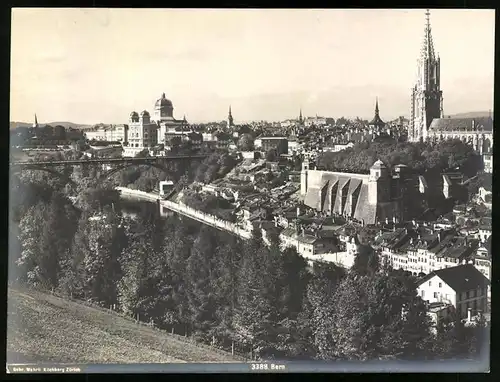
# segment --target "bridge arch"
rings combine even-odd
[[[73,186],[77,187],[77,184],[68,176],[60,171],[56,169],[44,166],[33,165],[29,165],[21,168],[12,168],[11,170],[11,174],[21,173],[23,171],[43,171],[48,173],[55,177],[65,181]]]
[[[162,171],[167,172],[172,171],[167,166],[154,162],[149,162],[145,163],[127,163],[119,165],[99,175],[99,180],[104,180],[108,178],[110,176],[125,169],[132,167],[141,166],[145,166],[154,167]]]

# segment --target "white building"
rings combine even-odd
[[[158,143],[157,138],[157,125],[151,121],[149,112],[145,110],[139,115],[135,111],[130,114],[128,137],[128,146],[124,148],[123,156],[132,157],[134,156],[146,148],[147,149],[154,147]]]
[[[420,228],[416,230],[409,230],[404,228],[400,228],[390,232],[381,233],[377,236],[373,245],[380,253],[381,258],[386,259],[393,268],[411,272],[413,275],[426,274],[436,270],[453,267],[466,263],[473,264],[473,259],[475,251],[478,245],[478,239],[456,236],[454,231],[440,231],[424,228]]]
[[[163,144],[168,145],[168,135],[176,131],[176,129],[182,130],[186,130],[188,124],[185,117],[181,120],[174,119],[173,113],[174,109],[172,101],[166,98],[164,92],[161,97],[155,102],[154,109],[153,118],[158,128],[157,133],[157,142]],[[190,132],[186,132],[186,136],[187,134]]]
[[[100,126],[96,126],[89,130],[85,131],[85,136],[89,141],[94,140],[98,141],[119,142],[123,144],[128,141],[128,125],[123,124],[119,125],[114,125],[106,126],[102,125]]]
[[[297,251],[298,254],[306,258],[310,258],[313,256],[328,253],[332,253],[334,248],[333,245],[326,240],[303,232],[299,232],[294,228],[288,228],[283,230],[279,236],[282,249],[289,247],[294,247]]]
[[[440,302],[452,306],[461,319],[470,318],[480,313],[487,313],[487,291],[489,284],[488,279],[472,265],[468,264],[439,270],[432,272],[418,281],[417,286],[418,295],[425,301],[429,303],[436,303]]]

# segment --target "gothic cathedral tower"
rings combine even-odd
[[[442,92],[440,88],[440,57],[435,55],[431,31],[430,20],[430,13],[428,9],[426,12],[426,23],[423,43],[417,67],[417,78],[416,83],[412,90],[411,99],[411,107],[410,124],[408,134],[408,140],[412,142],[416,142],[427,139],[427,131],[431,123],[434,118],[442,118],[443,114],[442,101],[443,101]]]

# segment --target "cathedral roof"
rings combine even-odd
[[[163,93],[161,97],[161,98],[158,99],[155,104],[155,107],[171,107],[173,106],[172,102],[165,97],[165,93]]]
[[[368,198],[369,194],[368,185],[364,180],[366,175],[329,172],[321,171],[321,176],[314,176],[310,179],[310,183],[304,200],[304,204],[319,211],[328,212],[332,211],[341,214],[346,214],[361,222],[368,224],[374,224],[379,220],[391,216],[391,211],[393,207],[390,203],[375,205],[371,205]],[[348,198],[344,198],[345,194]]]
[[[493,129],[493,119],[490,117],[482,117],[478,118],[435,118],[431,123],[429,129],[435,131],[482,131],[491,132]]]

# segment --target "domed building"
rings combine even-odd
[[[173,114],[173,105],[171,101],[165,97],[165,93],[163,93],[161,97],[155,102],[154,111],[154,119],[157,121],[167,120],[171,120],[174,119]]]
[[[174,119],[173,111],[174,110],[172,101],[166,98],[165,93],[163,93],[161,97],[155,102],[153,118],[158,127],[158,142],[168,146],[169,141],[175,136],[186,135],[190,131],[182,131],[189,127],[185,117],[181,120]]]
[[[188,130],[189,125],[185,118],[178,120],[173,117],[173,105],[172,101],[166,98],[165,92],[155,103],[152,117],[147,110],[143,110],[140,114],[134,111],[129,114],[128,146],[125,148],[123,156],[134,156],[142,150],[152,148],[159,144],[164,144],[166,148],[173,137],[180,137],[184,139],[192,132]]]

